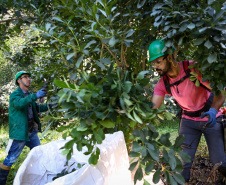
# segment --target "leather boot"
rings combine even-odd
[[[6,166],[3,164],[1,164],[0,169],[0,185],[5,185],[6,183],[7,177],[9,173],[9,171],[11,167]]]

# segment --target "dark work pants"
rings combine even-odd
[[[224,150],[223,129],[223,127],[221,123],[220,125],[221,119],[222,118],[217,118],[217,123],[211,128],[209,128],[205,127],[206,122],[196,121],[191,120],[182,118],[180,126],[179,133],[179,134],[185,136],[184,145],[188,147],[184,148],[183,147],[183,151],[191,156],[192,161],[189,163],[183,163],[184,171],[183,169],[182,175],[185,179],[186,182],[188,182],[190,178],[190,172],[195,155],[202,133],[203,134],[206,140],[208,146],[210,161],[214,164],[222,162],[222,166],[226,166],[226,158]]]

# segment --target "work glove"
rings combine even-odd
[[[216,123],[216,116],[218,112],[215,108],[210,108],[208,112],[203,113],[200,117],[201,118],[208,117],[208,122],[207,120],[206,126],[210,128],[211,127],[213,127]]]
[[[47,93],[45,88],[43,88],[36,93],[36,97],[39,98],[46,96]]]

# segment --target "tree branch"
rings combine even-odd
[[[116,63],[119,68],[120,66],[120,64],[116,56],[109,48],[105,43],[103,43],[101,39],[100,39],[103,45],[110,53],[116,60]]]

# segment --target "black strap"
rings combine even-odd
[[[197,111],[190,111],[182,110],[182,114],[183,113],[188,116],[193,117],[199,117],[205,112],[209,110],[212,105],[214,97],[214,93],[211,93],[204,107],[201,109]]]
[[[169,79],[167,75],[164,75],[163,78],[164,83],[167,93],[171,95],[172,97],[171,89],[169,89],[173,86],[177,85],[177,86],[186,79],[190,77],[192,75],[190,74],[191,70],[187,67],[189,66],[189,62],[188,60],[184,60],[183,63],[184,72],[187,74],[179,80],[171,84],[169,83]],[[204,88],[210,92],[212,91],[206,87],[206,86],[201,83],[200,82],[200,86]],[[195,81],[192,82],[195,83]]]
[[[186,79],[190,77],[191,75],[190,73],[191,71],[188,66],[189,66],[189,61],[184,59],[183,64],[184,71],[186,75],[179,80],[171,84],[169,83],[169,79],[167,75],[165,75],[164,74],[163,79],[167,93],[171,95],[172,97],[171,88],[171,87],[177,85],[177,86]],[[190,116],[191,117],[200,117],[202,113],[208,111],[211,106],[213,101],[214,95],[212,92],[208,99],[204,107],[201,109],[197,111],[188,111],[182,110],[182,112],[186,115]],[[201,83],[200,82],[200,86],[204,88],[210,92],[212,91],[209,89]],[[192,82],[195,83],[195,81]]]

